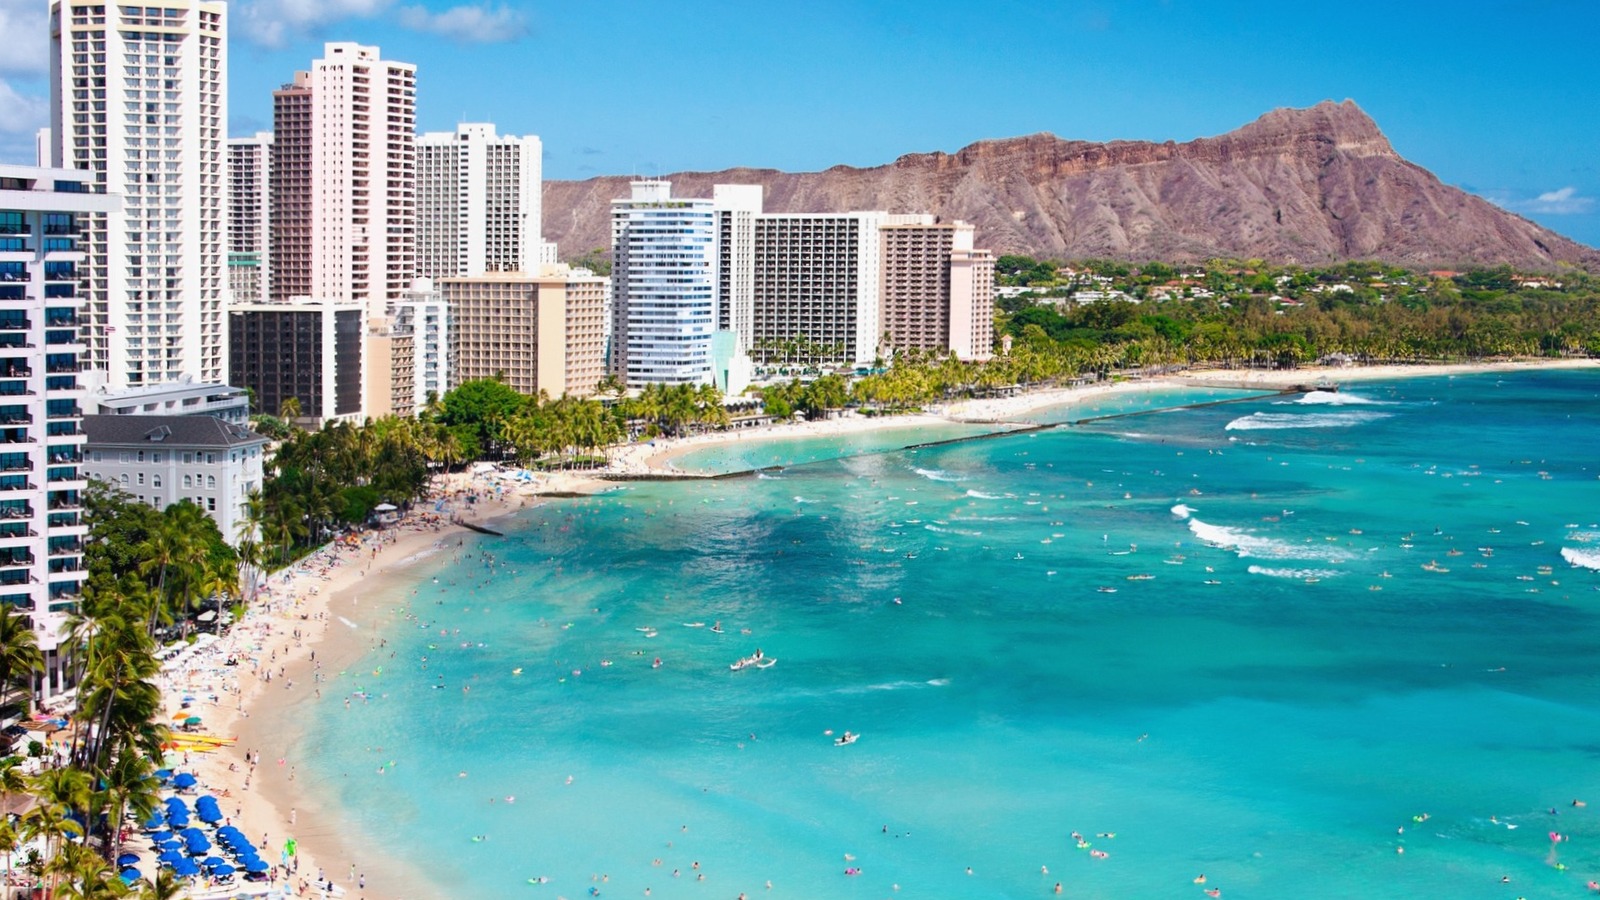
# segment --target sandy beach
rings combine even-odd
[[[208,734],[238,737],[237,743],[214,754],[192,754],[183,768],[199,775],[203,792],[218,795],[222,808],[260,847],[264,860],[277,862],[287,836],[296,838],[298,870],[276,881],[293,896],[326,896],[315,883],[319,872],[334,883],[331,896],[386,898],[448,896],[404,862],[355,845],[335,827],[337,817],[296,781],[298,761],[287,755],[301,732],[301,718],[327,685],[321,674],[338,672],[384,636],[381,626],[402,601],[407,570],[421,559],[455,548],[472,534],[435,509],[431,498],[394,526],[327,547],[293,567],[274,574],[244,618],[224,636],[175,657],[162,677],[169,715],[198,714]],[[488,523],[537,501],[538,494],[591,493],[616,487],[606,475],[672,474],[671,459],[687,451],[730,441],[827,437],[877,429],[923,427],[951,422],[1007,422],[1037,409],[1118,394],[1185,386],[1234,386],[1277,390],[1325,379],[1336,383],[1544,368],[1590,368],[1594,360],[1566,360],[1447,366],[1385,366],[1279,371],[1194,371],[1156,379],[1119,381],[991,399],[961,401],[917,415],[877,418],[851,414],[825,420],[630,445],[613,451],[611,465],[602,472],[537,474],[524,481],[488,471],[440,478],[434,494],[470,521]],[[469,507],[464,498],[469,491],[480,499]]]

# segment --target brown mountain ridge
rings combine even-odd
[[[767,212],[825,212],[867,209],[924,213],[975,223],[979,244],[995,251],[1061,259],[1101,258],[1187,262],[1216,257],[1259,258],[1276,263],[1318,264],[1353,259],[1375,259],[1420,268],[1511,265],[1521,270],[1549,270],[1565,264],[1600,272],[1600,253],[1454,187],[1398,155],[1377,126],[1353,101],[1275,110],[1228,134],[1178,143],[1072,141],[1046,133],[973,143],[956,153],[910,153],[887,165],[868,168],[836,166],[821,172],[797,173],[745,168],[666,175],[677,197],[711,197],[713,184],[762,184]],[[545,181],[543,197],[544,234],[571,257],[609,246],[609,201],[628,195],[630,176],[604,176],[581,181]]]

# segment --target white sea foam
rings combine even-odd
[[[945,482],[956,482],[965,481],[966,477],[936,469],[931,469],[915,468],[914,471],[919,475],[930,480]]]
[[[1270,413],[1258,412],[1234,420],[1225,425],[1225,430],[1270,430],[1312,428],[1337,428],[1363,424],[1393,417],[1390,413],[1358,411],[1348,412],[1298,414],[1294,413]]]
[[[970,489],[966,491],[966,496],[979,499],[988,499],[993,500],[1013,498],[1013,494],[994,494]]]
[[[967,536],[981,536],[982,532],[955,528],[946,528],[931,524],[925,524],[923,527],[927,530],[940,533],[949,533]]]
[[[1171,508],[1171,513],[1179,519],[1188,519],[1195,510],[1181,503]]]
[[[1214,546],[1232,550],[1241,558],[1305,559],[1329,562],[1340,562],[1352,558],[1348,551],[1323,543],[1294,543],[1253,534],[1242,529],[1213,525],[1191,517],[1187,520],[1190,531],[1199,539]]]
[[[1561,555],[1568,563],[1574,566],[1596,570],[1600,570],[1600,551],[1571,548],[1562,548]]]
[[[1336,570],[1305,568],[1275,568],[1252,565],[1246,570],[1251,574],[1280,578],[1287,578],[1301,580],[1312,578],[1331,578],[1341,576],[1343,572]]]
[[[358,624],[342,616],[337,616],[340,622],[352,629],[359,629],[360,627]]]
[[[1326,405],[1337,406],[1360,405],[1383,405],[1383,401],[1378,401],[1370,398],[1348,393],[1325,391],[1310,391],[1293,402],[1298,405]]]
[[[772,475],[765,472],[757,472],[757,478],[761,480],[783,480],[780,476]]]

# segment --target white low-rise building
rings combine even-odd
[[[213,416],[87,415],[82,418],[86,439],[83,469],[88,476],[119,488],[140,502],[161,509],[188,498],[215,520],[225,541],[237,543],[239,523],[245,519],[245,504],[250,493],[261,488],[263,480],[263,453],[268,437]]]

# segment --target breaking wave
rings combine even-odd
[[[1600,570],[1600,551],[1571,548],[1562,548],[1561,553],[1562,558],[1574,566],[1595,570]]]
[[[1323,405],[1340,406],[1363,405],[1385,405],[1384,402],[1353,394],[1319,390],[1309,392],[1292,402],[1297,405]]]
[[[1339,562],[1352,558],[1349,552],[1327,544],[1309,543],[1294,543],[1253,534],[1245,530],[1214,525],[1190,517],[1187,523],[1192,534],[1202,541],[1216,547],[1232,550],[1241,558],[1304,559]]]
[[[1008,494],[994,494],[970,489],[966,491],[966,496],[979,499],[988,499],[993,500],[1013,498],[1016,495]]]
[[[1246,570],[1251,574],[1280,578],[1289,578],[1299,580],[1311,578],[1329,578],[1341,576],[1343,572],[1336,570],[1305,568],[1272,568],[1255,565],[1250,565]]]
[[[1225,430],[1269,430],[1311,428],[1336,428],[1363,424],[1393,417],[1391,413],[1353,411],[1349,412],[1303,414],[1258,412],[1231,421],[1225,426]]]
[[[1195,510],[1181,503],[1171,508],[1171,513],[1179,519],[1188,519]]]
[[[941,470],[931,469],[915,468],[914,471],[919,475],[930,480],[945,482],[955,482],[966,481],[965,477]]]

